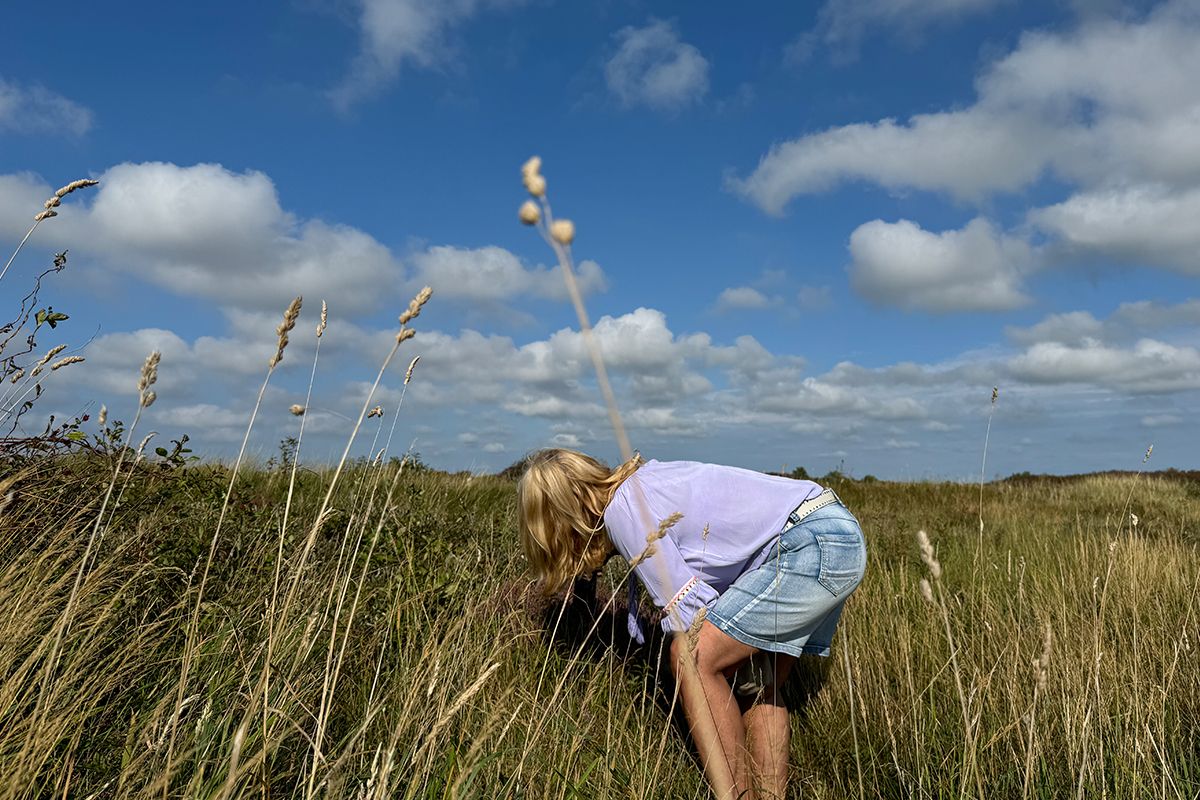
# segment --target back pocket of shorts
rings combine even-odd
[[[860,581],[863,573],[865,554],[861,534],[831,533],[814,533],[821,551],[821,563],[818,581],[829,591],[835,595],[839,595]]]

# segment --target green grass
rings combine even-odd
[[[343,477],[324,520],[314,522],[330,474],[301,470],[288,530],[279,530],[288,474],[258,469],[239,476],[199,610],[195,651],[180,700],[182,653],[228,476],[221,468],[137,468],[88,565],[69,621],[63,616],[111,471],[100,459],[68,458],[0,472],[16,491],[3,512],[0,571],[0,797],[322,796],[327,797],[705,797],[707,791],[672,706],[670,683],[654,653],[632,652],[620,638],[620,615],[606,614],[588,638],[591,616],[577,604],[563,614],[552,642],[558,608],[533,600],[515,538],[514,484],[507,479],[356,467]],[[793,683],[792,783],[804,797],[1200,797],[1200,628],[1200,482],[1143,475],[997,483],[985,486],[982,538],[978,526],[978,485],[838,481],[834,486],[864,525],[869,547],[869,574],[847,607],[832,659],[803,661]],[[929,574],[916,549],[916,530],[929,531],[943,570],[933,607],[923,600],[917,582]],[[1035,671],[1047,622],[1054,636],[1047,677],[1034,705]],[[600,584],[601,604],[626,573],[614,559]],[[296,567],[311,530],[313,549],[302,571]],[[951,640],[964,693],[956,689]],[[282,591],[271,603],[277,567]]]

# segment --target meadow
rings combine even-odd
[[[154,404],[159,353],[150,354],[136,379],[137,409],[127,428],[106,415],[51,423],[41,435],[0,439],[0,798],[330,797],[701,798],[708,796],[658,638],[636,647],[626,638],[622,610],[628,567],[617,559],[568,598],[540,599],[516,543],[515,467],[495,476],[437,472],[410,458],[384,458],[393,437],[371,397],[430,296],[428,288],[411,301],[337,464],[306,463],[295,455],[307,407],[295,405],[300,434],[273,464],[247,464],[243,458],[260,405],[250,415],[241,452],[232,463],[193,463],[186,437],[150,451],[136,432],[143,412]],[[831,659],[803,659],[786,690],[794,708],[790,767],[796,796],[816,798],[1200,798],[1200,557],[1200,474],[1167,472],[1052,478],[1024,476],[988,483],[896,483],[831,474],[823,478],[861,519],[870,555],[866,579],[847,605]],[[85,360],[36,345],[39,332],[68,318],[37,307],[40,282],[65,267],[64,252],[36,280],[0,343],[2,376],[10,386],[0,413],[15,429],[42,393],[40,377]],[[587,316],[570,269],[574,224],[552,218],[538,158],[522,168],[529,200],[519,213],[555,250],[589,346]],[[260,404],[301,312],[300,297],[286,309],[258,398]],[[590,350],[622,452],[630,449],[598,349]],[[96,183],[76,180],[48,199],[30,234],[73,192]],[[373,432],[372,459],[349,459],[356,437]],[[327,319],[322,305],[310,391]]]
[[[88,545],[115,466],[112,453],[36,459],[5,467],[0,580],[0,793],[5,797],[707,797],[655,639],[639,650],[623,638],[617,597],[627,570],[614,558],[594,590],[567,604],[537,600],[516,541],[513,477],[441,473],[397,461],[349,466],[324,504],[334,469],[299,469],[285,526],[290,466],[245,468],[229,495],[227,466],[127,465],[98,542]],[[984,531],[979,531],[979,486],[950,483],[896,483],[827,477],[865,526],[870,554],[869,575],[848,606],[831,659],[805,660],[791,682],[793,784],[803,797],[1196,797],[1200,791],[1200,659],[1196,610],[1200,582],[1200,483],[1194,475],[1149,474],[989,482],[983,490]],[[923,559],[917,531],[926,530],[934,552]]]

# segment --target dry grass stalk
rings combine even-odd
[[[53,641],[46,661],[42,669],[42,682],[39,690],[32,723],[35,727],[44,711],[49,689],[57,672],[60,649],[71,624],[83,579],[93,553],[103,535],[102,525],[128,448],[123,446],[118,449],[118,457],[99,509],[96,515],[63,612],[56,623]],[[155,381],[160,357],[159,351],[153,351],[144,363],[138,385],[140,396],[138,409],[126,435],[126,442],[130,442],[137,427],[143,410],[147,406],[145,389]],[[64,186],[65,193],[74,190]],[[25,760],[23,751],[20,762]]]
[[[981,538],[984,529],[983,508],[983,486],[985,478],[986,462],[986,458],[990,434],[990,429],[995,408],[998,397],[998,387],[993,387],[989,412],[981,465],[980,485],[979,496],[979,530]]]
[[[288,333],[294,328],[302,306],[302,297],[298,296],[289,304],[276,331],[278,338],[276,351],[268,363],[268,368],[249,419],[238,454],[232,469],[218,518],[204,563],[194,605],[189,616],[180,670],[179,687],[176,704],[182,703],[190,680],[190,672],[197,642],[199,623],[204,596],[217,546],[227,514],[233,490],[256,418],[272,375],[279,362],[288,343]],[[176,726],[172,725],[166,760],[168,773],[173,761],[177,731]]]
[[[97,185],[98,181],[90,179],[80,179],[72,182],[60,188],[44,204],[44,208],[34,216],[34,222],[19,243],[0,272],[0,279],[2,279],[9,269],[17,256],[40,223],[47,219],[57,216],[57,212],[53,209],[61,204],[61,199],[79,189]]]
[[[30,377],[36,377],[42,373],[46,364],[59,353],[66,349],[67,344],[61,344],[52,348],[44,354],[40,360],[36,362],[30,374]]]
[[[635,568],[654,555],[655,551],[654,543],[666,536],[668,531],[683,518],[683,514],[679,512],[674,512],[660,522],[658,526],[646,535],[646,548],[631,562],[630,567]]]
[[[1029,721],[1029,732],[1022,789],[1022,798],[1027,797],[1031,783],[1036,742],[1036,710],[1039,697],[1045,691],[1053,643],[1053,636],[1051,624],[1047,622],[1044,630],[1042,651],[1039,657],[1032,661],[1034,680],[1034,692],[1028,713]]]
[[[935,554],[935,550],[927,533],[922,528],[917,535],[921,558],[929,571],[932,583],[923,579],[920,586],[922,597],[939,609],[943,622],[953,675],[962,713],[965,740],[967,747],[965,751],[961,783],[959,788],[960,796],[965,793],[967,784],[973,776],[982,797],[982,778],[976,769],[977,741],[975,726],[972,720],[969,700],[963,684],[962,672],[959,664],[958,651],[950,620],[949,610],[941,586],[942,567]]]
[[[575,234],[575,227],[569,220],[563,220],[557,225],[546,192],[546,181],[540,172],[542,163],[540,157],[534,155],[521,166],[522,181],[526,189],[540,204],[540,211],[533,215],[523,205],[517,216],[523,223],[535,225],[539,233],[554,252],[563,274],[570,298],[580,324],[580,332],[594,369],[623,462],[630,461],[634,454],[590,321],[575,274],[571,248]],[[635,485],[635,504],[644,527],[650,530],[653,522],[640,487]],[[693,732],[702,740],[716,741],[716,728],[710,717],[706,726],[702,718],[699,730]],[[552,709],[570,671],[569,667],[564,672],[547,707]],[[528,745],[523,751],[517,770],[518,776],[530,751]],[[683,671],[686,680],[699,680],[693,665],[692,669]],[[585,637],[581,649],[596,630],[595,623]],[[732,773],[733,765],[725,764]],[[540,694],[541,681],[539,677],[538,690]],[[628,572],[625,580],[631,579]]]

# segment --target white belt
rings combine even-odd
[[[803,502],[790,512],[787,520],[790,525],[797,524],[810,514],[829,505],[836,503],[841,503],[840,499],[832,489],[827,488],[817,496]]]

